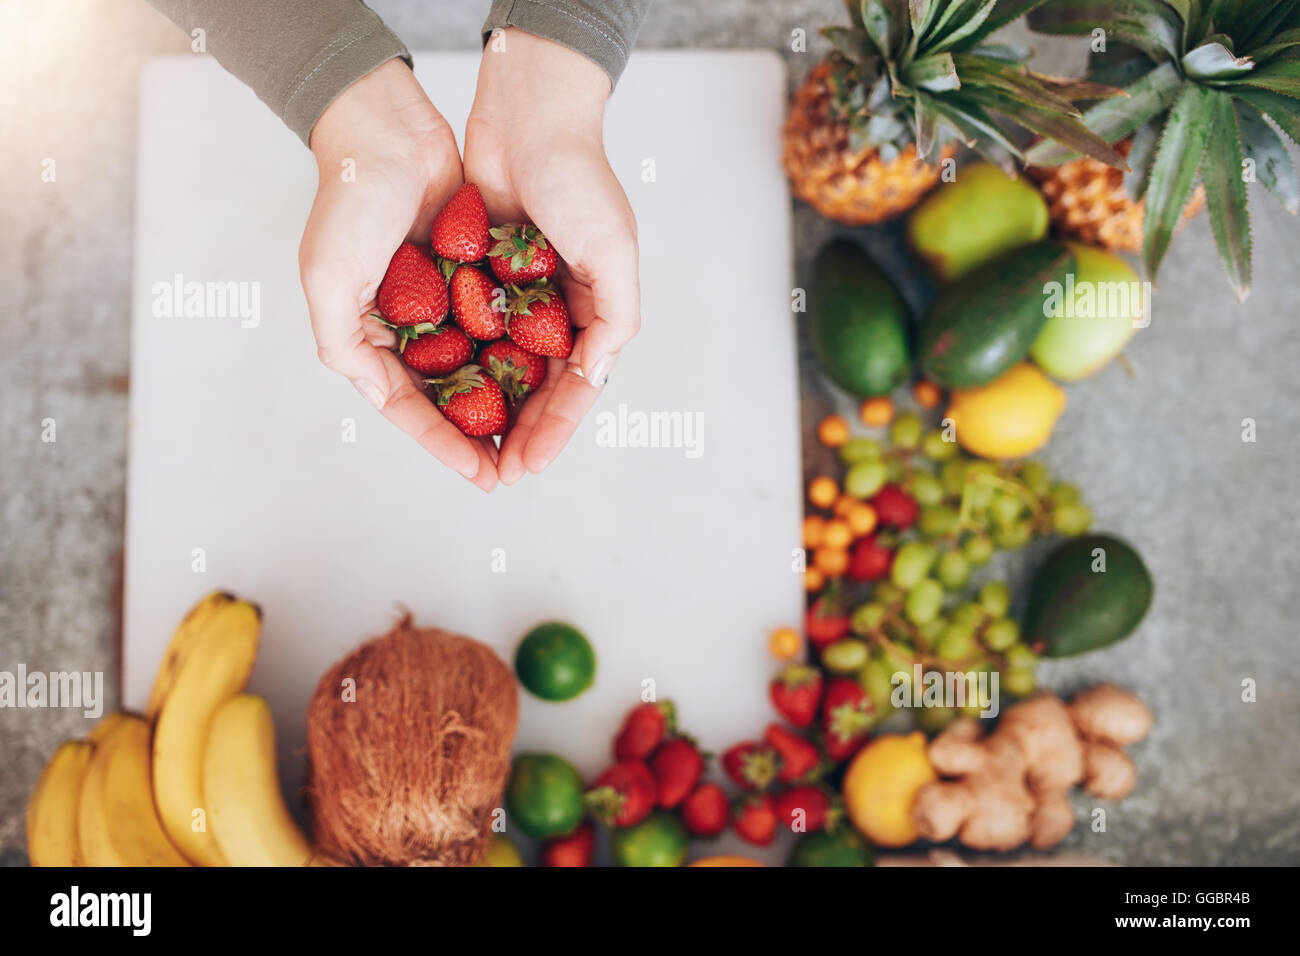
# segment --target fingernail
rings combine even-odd
[[[377,409],[382,409],[385,400],[383,393],[377,385],[370,381],[365,379],[353,379],[352,383],[357,390],[371,405]]]
[[[611,371],[615,361],[615,356],[611,354],[607,354],[598,360],[592,369],[591,373],[588,377],[594,387],[602,387],[607,383],[610,371]]]

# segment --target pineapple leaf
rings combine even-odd
[[[936,44],[929,48],[928,53],[936,53],[951,50],[965,39],[974,35],[996,7],[998,0],[984,0],[974,11],[971,15],[949,32]]]
[[[1259,111],[1239,99],[1235,104],[1237,121],[1245,156],[1252,161],[1256,179],[1265,186],[1292,216],[1300,212],[1300,182],[1287,149],[1281,138]]]
[[[1257,0],[1252,4],[1251,17],[1245,21],[1250,27],[1242,38],[1244,50],[1260,45],[1273,36],[1279,29],[1284,30],[1289,27],[1298,27],[1300,23],[1293,22],[1300,7],[1295,0]]]
[[[855,63],[871,58],[872,54],[868,46],[868,39],[863,31],[839,26],[828,26],[821,30],[822,35],[831,43],[834,50],[843,55]]]
[[[1130,170],[1125,177],[1125,188],[1132,202],[1139,202],[1145,194],[1148,182],[1159,131],[1155,123],[1146,123],[1134,132],[1130,141],[1129,160]]]
[[[860,8],[864,29],[883,57],[887,59],[892,55],[898,34],[895,5],[885,0],[862,0]]]
[[[1189,33],[1195,27],[1200,15],[1199,4],[1194,0],[1167,0],[1168,5],[1177,13],[1182,23],[1180,49],[1187,49]]]
[[[1300,97],[1300,60],[1277,60],[1245,77],[1238,79],[1239,83],[1257,87],[1292,97]]]
[[[1106,142],[1117,142],[1154,117],[1168,109],[1184,84],[1174,65],[1167,61],[1127,88],[1128,98],[1113,98],[1101,101],[1084,113],[1083,122]],[[1030,162],[1040,165],[1057,165],[1075,157],[1070,149],[1049,141],[1042,141],[1028,150],[1027,157]]]
[[[1147,273],[1154,281],[1187,201],[1191,194],[1197,170],[1205,153],[1213,118],[1211,99],[1214,92],[1195,83],[1185,83],[1168,116],[1152,166],[1146,196],[1143,257]]]
[[[1140,79],[1152,70],[1156,64],[1146,53],[1134,46],[1120,42],[1110,42],[1104,51],[1090,53],[1086,74],[1087,78],[1095,82],[1115,86],[1126,87]]]
[[[926,159],[934,148],[937,137],[938,113],[931,107],[931,99],[925,93],[918,91],[916,95],[914,105],[915,139],[918,156],[922,159]]]
[[[1244,301],[1250,290],[1251,278],[1251,236],[1246,188],[1242,174],[1242,154],[1240,137],[1231,97],[1227,92],[1213,91],[1210,96],[1209,106],[1212,119],[1208,144],[1202,168],[1202,175],[1210,221],[1220,256],[1238,301]]]
[[[970,51],[972,55],[1018,65],[1024,62],[1031,56],[1032,52],[1028,47],[1022,45],[1010,43],[994,43],[992,44],[981,44]]]
[[[1265,61],[1279,53],[1300,45],[1300,27],[1280,32],[1271,37],[1268,43],[1263,44],[1248,51],[1248,55],[1259,62]]]
[[[1222,42],[1206,42],[1189,51],[1182,59],[1183,70],[1189,77],[1199,80],[1227,79],[1242,76],[1255,68],[1255,61],[1248,57],[1236,57]]]
[[[1026,104],[997,90],[986,88],[973,88],[965,91],[969,98],[1010,118],[1017,124],[1061,143],[1068,148],[1120,169],[1127,169],[1127,160],[1105,140],[1095,134],[1079,119],[1050,110]]]
[[[941,5],[940,0],[909,0],[909,15],[912,32],[916,35],[923,35]]]
[[[1253,106],[1266,115],[1294,142],[1300,144],[1300,102],[1293,98],[1261,89],[1253,89],[1238,85],[1232,91],[1235,97]]]
[[[929,48],[943,39],[945,32],[950,24],[955,20],[960,20],[973,9],[973,4],[983,0],[948,0],[943,5],[944,9],[940,16],[932,24],[924,35],[918,34],[917,38],[922,52],[929,52]]]
[[[1081,118],[1081,114],[1071,102],[1046,89],[1035,76],[1020,68],[986,60],[967,54],[958,54],[955,59],[958,72],[967,85],[995,89],[1024,104]]]
[[[1015,168],[1015,160],[1024,158],[1019,148],[981,106],[960,95],[952,95],[942,98],[933,98],[932,106],[958,133],[965,144],[1011,173]]]
[[[1047,0],[1001,0],[995,10],[987,17],[979,28],[964,39],[959,48],[964,51],[973,49],[996,31],[1021,18],[1043,4]]]
[[[1034,79],[1048,91],[1071,103],[1082,101],[1094,101],[1116,97],[1128,98],[1129,94],[1121,88],[1089,80],[1050,76],[1039,73],[1033,73]]]
[[[962,86],[952,54],[943,53],[925,57],[914,61],[904,68],[902,77],[909,86],[921,88],[933,92],[951,91]]]
[[[1180,55],[1182,26],[1175,11],[1160,0],[1052,0],[1029,14],[1029,25],[1036,31],[1052,34],[1089,35],[1100,26],[1104,26],[1107,35],[1143,50],[1154,59],[1176,58]]]

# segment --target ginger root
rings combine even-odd
[[[929,744],[927,754],[941,780],[921,788],[913,805],[913,818],[922,836],[937,843],[953,839],[974,850],[1009,851],[1029,842],[1035,849],[1046,849],[1062,842],[1074,826],[1074,812],[1068,798],[1069,789],[1080,784],[1099,799],[1122,799],[1136,784],[1136,765],[1122,748],[1145,738],[1153,722],[1149,710],[1132,693],[1105,683],[1079,693],[1069,706],[1047,692],[1005,710],[995,732],[983,738],[977,718],[962,718],[954,722]]]

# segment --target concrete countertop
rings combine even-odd
[[[1106,833],[1078,826],[1066,847],[1128,864],[1300,864],[1300,658],[1291,617],[1300,562],[1296,435],[1300,435],[1300,335],[1295,331],[1295,254],[1300,228],[1261,188],[1252,187],[1255,289],[1245,305],[1233,305],[1203,215],[1176,241],[1162,271],[1153,321],[1128,350],[1136,377],[1114,365],[1070,390],[1070,405],[1044,458],[1054,472],[1081,485],[1101,529],[1119,533],[1140,547],[1157,581],[1155,605],[1138,635],[1113,649],[1043,668],[1044,682],[1064,691],[1105,678],[1133,687],[1156,711],[1156,731],[1136,752],[1142,779],[1134,796],[1110,808]],[[90,670],[109,674],[108,708],[116,704],[127,429],[128,335],[139,69],[150,55],[188,51],[188,38],[140,0],[12,0],[0,9],[0,111],[7,140],[0,164],[0,260],[5,316],[0,329],[0,670]],[[766,47],[782,52],[797,83],[824,47],[814,39],[805,55],[789,50],[792,29],[815,30],[843,18],[840,0],[658,0],[641,33],[640,47]],[[0,863],[25,862],[24,813],[31,784],[59,740],[85,732],[82,717],[69,711],[0,709]],[[412,48],[475,48],[486,4],[377,0],[371,4]],[[897,226],[845,231],[796,203],[797,267],[805,280],[813,251],[830,235],[848,231],[864,241],[888,269],[907,270],[897,251]],[[847,402],[818,377],[804,344],[805,425]],[[1031,39],[1051,72],[1078,70],[1084,55],[1076,44]],[[1258,702],[1242,702],[1242,681],[1258,682]],[[1242,442],[1242,421],[1255,420],[1258,440]],[[1014,576],[1036,555],[1032,549],[1011,561]],[[57,442],[42,441],[45,419],[54,419]],[[49,159],[54,160],[55,182],[41,180]]]

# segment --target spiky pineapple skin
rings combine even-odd
[[[848,225],[866,225],[891,219],[911,209],[940,180],[941,166],[917,158],[915,147],[909,144],[892,163],[883,160],[877,149],[850,150],[848,124],[831,115],[831,91],[827,82],[833,66],[825,61],[817,65],[796,92],[783,130],[783,165],[796,197],[806,202],[823,216]],[[956,151],[951,145],[942,150],[942,159],[950,158]]]
[[[1123,171],[1108,166],[1094,159],[1084,157],[1053,167],[1029,167],[1028,174],[1038,185],[1048,205],[1050,219],[1058,234],[1115,252],[1140,253],[1143,243],[1144,213],[1145,199],[1134,202],[1125,189]],[[1180,222],[1180,229],[1205,206],[1204,188],[1199,183],[1184,209]],[[1116,145],[1117,150],[1127,156],[1130,148],[1129,140]]]

